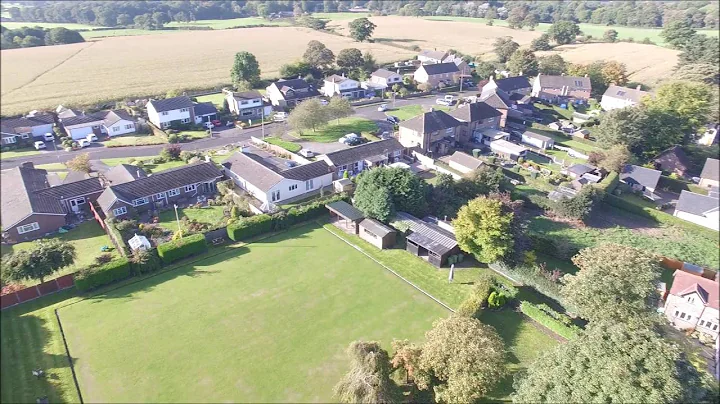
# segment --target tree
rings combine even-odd
[[[335,397],[342,403],[392,403],[400,401],[401,394],[397,386],[390,377],[391,367],[388,353],[380,347],[379,342],[372,342],[354,341],[348,348],[347,353],[351,360],[350,369],[334,388]]]
[[[680,124],[677,117],[671,113],[658,110],[651,110],[642,106],[636,106],[608,111],[602,118],[599,125],[594,132],[597,142],[605,149],[617,144],[623,144],[627,146],[632,154],[643,160],[651,158],[667,148],[679,143],[683,139],[683,134],[678,128]]]
[[[480,79],[488,79],[495,74],[495,65],[489,62],[485,61],[477,61],[475,64],[475,69],[476,73]]]
[[[284,78],[295,78],[307,76],[308,74],[312,74],[313,67],[309,64],[304,61],[298,61],[294,63],[285,64],[281,65],[279,71],[280,76]]]
[[[377,70],[378,66],[377,62],[372,53],[369,49],[364,53],[363,58],[363,70],[368,73],[371,73]]]
[[[695,31],[686,20],[677,20],[665,25],[660,35],[665,41],[665,42],[678,49],[682,49],[697,35]]]
[[[156,28],[162,28],[166,23],[170,22],[170,19],[166,13],[160,12],[154,12],[152,15],[152,20],[155,27]]]
[[[163,158],[168,161],[175,161],[180,160],[180,154],[182,150],[180,145],[173,144],[166,146],[161,150],[160,155]]]
[[[543,33],[540,37],[533,39],[529,48],[533,51],[541,51],[553,49],[550,43],[550,37],[547,33]]]
[[[568,44],[574,42],[576,36],[581,34],[580,28],[576,23],[569,21],[560,21],[553,24],[548,31],[548,33],[553,40],[557,43],[561,45]]]
[[[426,185],[424,181],[408,170],[400,168],[379,167],[364,171],[357,177],[357,183],[355,195],[355,204],[359,206],[369,206],[372,202],[360,200],[372,193],[364,188],[386,188],[392,197],[392,201],[396,211],[402,211],[421,217],[425,215],[428,209],[426,197]]]
[[[260,68],[256,58],[253,54],[245,51],[236,53],[233,65],[231,71],[231,79],[234,84],[244,81],[253,85],[259,81],[260,77]]]
[[[359,49],[353,48],[344,49],[339,52],[336,59],[336,62],[339,67],[347,73],[353,70],[363,68],[364,61],[362,53]]]
[[[303,26],[316,30],[325,30],[327,23],[327,21],[322,19],[316,18],[309,16],[304,16],[298,19],[298,23]]]
[[[368,18],[360,18],[356,19],[349,23],[350,36],[357,41],[362,42],[370,39],[376,26],[375,24],[371,22]]]
[[[131,16],[125,13],[121,14],[119,14],[117,18],[117,25],[120,26],[129,26],[133,24],[133,20]]]
[[[53,28],[48,30],[44,37],[45,41],[45,45],[67,44],[85,42],[84,38],[82,36],[79,32],[61,27]]]
[[[405,373],[406,384],[410,382],[411,379],[414,379],[414,374],[419,368],[420,357],[422,350],[421,348],[409,342],[409,340],[400,340],[394,339],[391,345],[394,352],[391,363],[394,369],[400,369],[402,368]]]
[[[475,402],[493,388],[506,373],[505,366],[505,351],[503,342],[492,327],[484,324],[473,318],[461,316],[452,316],[435,322],[432,329],[426,333],[425,340],[420,357],[420,368],[415,377],[418,387],[424,391],[432,386],[438,403],[460,403]]]
[[[90,157],[89,153],[85,153],[78,155],[74,158],[66,162],[66,166],[71,170],[80,172],[89,173],[91,170]]]
[[[326,69],[333,65],[335,58],[335,54],[322,43],[316,40],[312,40],[308,43],[308,47],[303,55],[303,60],[309,65],[315,68],[322,69]]]
[[[603,38],[605,41],[613,43],[617,41],[618,36],[618,32],[617,31],[613,29],[609,29],[604,32]]]
[[[327,112],[328,119],[336,119],[338,124],[340,119],[351,115],[355,112],[354,111],[349,101],[342,97],[332,97],[328,104],[325,108]]]
[[[530,13],[524,18],[523,22],[523,25],[529,29],[530,31],[534,31],[537,26],[539,25],[539,23],[537,15],[533,12],[534,13]]]
[[[513,41],[511,37],[503,37],[497,38],[493,44],[494,51],[497,56],[499,62],[505,63],[515,51],[519,49],[519,44]]]
[[[508,23],[508,27],[514,29],[520,29],[524,26],[524,21],[528,14],[529,7],[525,5],[519,5],[512,8],[509,12],[506,21]]]
[[[32,248],[27,250],[19,250],[14,252],[5,259],[3,265],[3,274],[14,281],[30,280],[39,280],[42,284],[45,278],[64,268],[73,264],[76,257],[75,245],[56,239],[41,239],[35,241]]]
[[[720,62],[720,41],[718,37],[712,37],[705,35],[695,35],[684,45],[683,52],[679,55],[680,59],[680,65],[695,63],[704,63],[717,66]]]
[[[538,72],[542,74],[553,75],[560,75],[566,72],[566,62],[560,55],[556,54],[555,55],[543,56],[538,58]]]
[[[503,258],[512,251],[514,241],[510,230],[513,218],[513,212],[503,213],[502,202],[481,196],[471,201],[460,209],[457,216],[453,223],[458,244],[463,251],[473,254],[478,261],[486,263],[491,263]]]
[[[363,212],[367,216],[386,223],[394,214],[395,210],[392,196],[386,188],[380,187],[375,184],[369,184],[355,193],[355,206]]]
[[[609,61],[605,62],[601,70],[602,77],[606,86],[612,84],[610,83],[615,83],[616,85],[623,86],[628,82],[627,74],[627,70],[625,64],[615,61]]]
[[[35,36],[29,35],[23,38],[20,43],[20,46],[24,48],[42,46],[44,45],[44,41],[40,38]]]
[[[599,167],[609,171],[613,171],[617,173],[621,172],[623,168],[629,160],[632,155],[626,145],[622,144],[616,144],[611,147],[606,153],[602,152],[602,156],[600,160],[597,164]]]
[[[557,346],[530,365],[526,372],[515,375],[513,403],[562,402],[703,402],[711,399],[712,395],[703,377],[685,357],[678,348],[646,326],[629,326],[625,324],[604,322],[590,325],[585,333],[576,338]]]
[[[287,122],[291,128],[300,133],[305,130],[310,129],[314,131],[319,127],[326,124],[329,120],[328,114],[328,110],[320,104],[319,100],[315,99],[309,99],[298,104],[291,112],[288,117]]]
[[[513,53],[507,62],[507,67],[511,72],[530,76],[535,76],[538,72],[538,63],[537,59],[532,51],[528,49],[519,49]]]
[[[707,122],[710,109],[710,105],[713,98],[713,94],[707,85],[695,82],[688,82],[676,81],[661,85],[657,90],[654,97],[646,99],[643,103],[652,111],[658,111],[673,114],[681,120],[681,127],[686,133],[695,132]]]
[[[700,63],[696,64],[688,64],[678,67],[674,75],[674,79],[680,81],[686,81],[701,82],[710,85],[714,85],[716,86],[720,84],[720,70],[717,65]]]
[[[575,275],[564,276],[565,285],[561,290],[566,302],[577,310],[577,314],[591,321],[609,320],[614,321],[622,321],[647,315],[654,310],[657,297],[655,286],[660,276],[659,257],[642,250],[618,244],[608,244],[581,250],[579,254],[572,258],[573,263],[580,269]]]
[[[576,195],[571,198],[567,198],[561,199],[557,202],[553,202],[551,206],[554,213],[559,216],[569,219],[580,220],[586,220],[590,215],[594,207],[600,198],[599,191],[597,188],[590,186],[585,186]]]

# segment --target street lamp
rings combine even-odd
[[[178,226],[178,230],[180,233],[182,238],[182,231],[179,218],[178,211],[178,205],[176,204],[174,204],[174,208],[176,216],[176,218]]]

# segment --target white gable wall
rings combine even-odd
[[[131,133],[136,131],[135,123],[131,121],[125,120],[121,120],[110,126],[105,126],[105,129],[109,137],[116,136]]]
[[[720,230],[720,211],[712,212],[707,214],[707,216],[701,216],[692,214],[692,213],[680,211],[676,209],[674,213],[674,216],[693,223],[715,230]]]
[[[191,115],[189,108],[183,108],[186,110],[182,113],[182,109],[179,109],[161,112],[158,113],[154,108],[153,103],[148,103],[147,107],[148,117],[149,121],[156,125],[157,127],[162,128],[164,124],[174,121],[179,120],[187,120],[187,123],[192,123]]]
[[[310,192],[317,191],[319,188],[332,185],[332,173],[328,173],[312,179],[312,184],[308,181],[299,181],[288,179],[284,179],[269,190],[267,196],[267,200],[273,203],[277,204],[289,199],[297,197]],[[279,199],[272,202],[272,194],[279,192]]]
[[[31,130],[33,137],[41,137],[45,135],[46,133],[50,133],[53,134],[53,124],[45,124],[43,125],[31,126]]]

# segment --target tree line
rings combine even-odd
[[[0,25],[0,49],[24,48],[51,45],[69,44],[74,43],[84,42],[84,39],[79,32],[61,27],[48,29],[39,27],[23,27],[16,29],[8,29]]]

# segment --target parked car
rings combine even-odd
[[[449,101],[443,98],[438,98],[440,99],[436,99],[436,104],[446,106],[450,106],[452,105],[452,101]]]
[[[400,123],[400,119],[396,116],[388,115],[386,119],[389,122],[394,124],[398,124]]]
[[[33,143],[36,150],[45,149],[46,147],[45,143],[42,141],[37,141]]]
[[[301,156],[309,158],[314,156],[314,152],[308,149],[302,149],[298,152]]]
[[[84,148],[90,146],[91,142],[87,139],[82,139],[78,140],[78,145],[80,148]]]
[[[219,127],[222,126],[222,122],[221,121],[216,119],[217,120],[212,120],[211,122],[215,127]]]
[[[392,138],[392,136],[391,132],[385,131],[380,135],[380,137],[383,141],[384,140]]]
[[[286,121],[288,117],[288,113],[284,112],[276,112],[274,116],[273,115],[273,120],[276,122],[282,122]]]
[[[45,133],[43,136],[43,140],[47,142],[51,142],[55,140],[55,138],[53,134],[51,133]]]
[[[93,133],[94,134],[89,134],[86,136],[86,140],[89,142],[98,141],[98,140],[97,136]]]
[[[329,104],[329,102],[328,101],[324,99],[320,99],[320,101],[321,105],[325,106]]]
[[[214,124],[211,122],[206,122],[202,125],[208,129],[210,129],[214,128]]]
[[[226,125],[228,128],[232,128],[235,127],[235,123],[232,121],[228,121],[227,120]]]
[[[360,137],[358,138],[351,138],[347,140],[345,144],[349,145],[350,146],[354,146],[362,144],[367,142],[367,139]]]
[[[382,104],[376,109],[380,112],[384,112],[388,110],[388,105],[386,104]]]
[[[354,141],[361,138],[362,137],[354,133],[350,133],[345,135],[338,140],[341,143],[345,144],[349,144]]]

